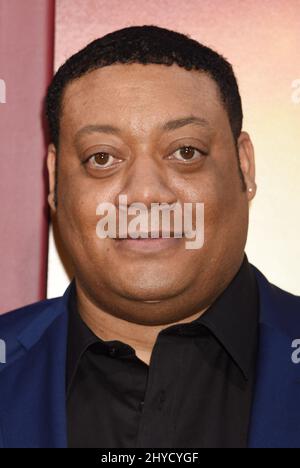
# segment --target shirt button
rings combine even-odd
[[[141,411],[142,413],[144,406],[144,401],[140,401],[139,406],[139,411]]]
[[[109,350],[110,357],[111,355],[112,357],[116,355],[117,353],[117,348],[115,347],[110,347]]]
[[[158,409],[161,410],[163,406],[165,401],[166,401],[166,394],[165,390],[162,390],[160,393],[158,405]]]

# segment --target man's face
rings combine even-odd
[[[50,175],[50,203],[53,209],[55,157],[58,157],[58,176],[56,217],[62,240],[72,259],[78,289],[95,304],[112,314],[132,322],[148,324],[163,324],[181,320],[208,306],[224,288],[236,272],[242,261],[248,226],[248,204],[255,191],[253,154],[251,142],[247,134],[243,133],[239,140],[239,154],[246,183],[252,186],[254,192],[243,191],[235,146],[227,114],[222,104],[217,86],[210,77],[198,71],[188,71],[175,65],[114,64],[94,71],[68,84],[64,93],[60,129],[60,145],[58,156],[52,144],[49,148],[48,164]],[[121,241],[110,238],[100,239],[95,232],[99,217],[95,212],[99,203],[109,202],[118,207],[120,194],[126,195],[128,204],[143,203],[150,211],[151,203],[199,203],[204,203],[204,246],[199,249],[186,249],[185,238],[166,242],[164,248],[150,247],[156,241],[145,240],[150,243],[141,249],[137,241]],[[201,122],[192,124],[163,127],[166,122],[191,116],[199,118]],[[100,131],[95,127],[103,125],[118,127],[117,132]],[[183,147],[193,147],[187,157]]]

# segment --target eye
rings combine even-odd
[[[207,156],[208,153],[202,150],[200,150],[192,146],[185,146],[178,148],[171,156],[175,155],[175,159],[185,162],[193,161],[201,159],[203,156]]]
[[[103,169],[111,167],[120,160],[116,158],[110,154],[106,152],[97,152],[88,158],[86,162],[91,168],[100,169],[104,168]]]

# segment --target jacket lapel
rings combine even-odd
[[[271,448],[300,447],[300,365],[293,363],[292,358],[293,349],[292,344],[294,339],[300,338],[300,329],[294,326],[299,322],[299,301],[297,306],[293,296],[283,292],[269,283],[259,270],[254,267],[257,276],[260,294],[260,330],[259,349],[256,382],[250,427],[249,442],[249,448]],[[284,310],[288,310],[287,315]]]
[[[16,339],[10,342],[6,365],[1,367],[0,378],[0,446],[7,447],[49,447],[58,448],[67,446],[66,414],[65,405],[65,371],[68,315],[67,304],[71,284],[62,298],[49,301],[49,305],[41,309],[29,325],[19,333]]]

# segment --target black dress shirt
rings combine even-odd
[[[132,347],[117,340],[104,341],[95,336],[80,317],[76,305],[76,288],[74,282],[70,299],[67,364],[67,415],[69,447],[118,448],[167,448],[246,447],[253,394],[258,340],[258,320],[259,300],[255,274],[245,254],[241,268],[224,292],[217,299],[203,315],[189,323],[169,326],[160,332],[154,346],[149,366],[137,357]]]

